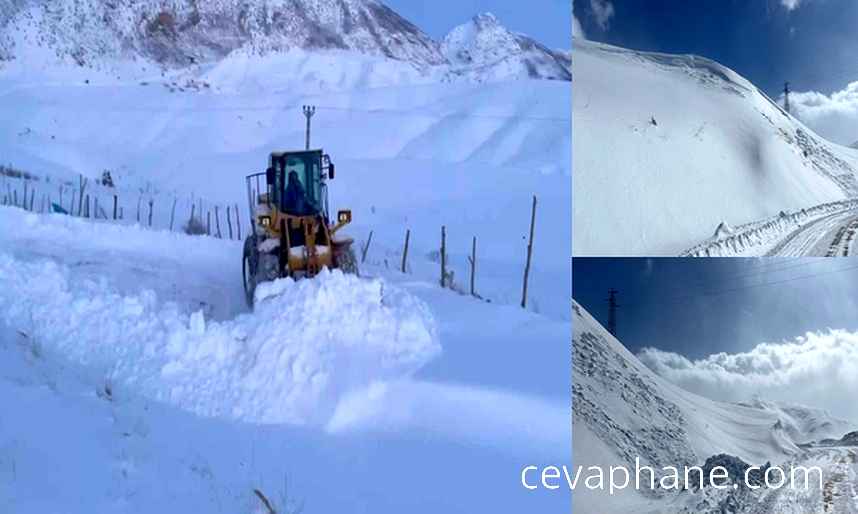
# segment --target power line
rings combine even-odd
[[[766,261],[761,264],[748,266],[738,274],[727,274],[676,283],[675,287],[664,288],[665,293],[670,293],[678,289],[688,290],[690,288],[705,288],[715,285],[721,285],[743,279],[754,279],[788,271],[812,266],[816,264],[835,263],[830,259],[820,258],[816,259],[798,258],[791,258],[784,262],[776,261],[781,266],[774,266]],[[585,288],[575,286],[573,277],[573,291],[595,293],[603,290],[603,286],[596,285]],[[741,262],[741,259],[724,259],[723,261]]]
[[[783,284],[813,278],[820,276],[844,272],[858,269],[858,265],[854,265],[845,268],[826,271],[769,282],[719,290],[707,291],[697,294],[686,295],[652,301],[626,304],[628,306],[677,303],[700,298],[718,296],[753,289]]]
[[[752,289],[775,286],[802,280],[833,274],[845,272],[858,269],[858,265],[848,266],[848,267],[822,271],[758,283],[734,287],[706,290],[695,293],[679,295],[669,296],[644,302],[638,302],[624,303],[624,307],[639,307],[653,305],[658,305],[671,304],[704,298],[708,298],[730,294]],[[573,298],[578,298],[581,288],[573,287]],[[594,294],[598,288],[595,287],[583,289]],[[785,271],[789,269],[795,269],[805,267],[803,266],[793,266],[790,268],[785,268],[778,271]],[[683,282],[682,286],[687,289],[687,282]],[[812,264],[816,261],[805,264],[807,265]],[[829,259],[825,262],[830,262],[833,260]],[[765,273],[758,276],[765,276]]]
[[[192,112],[192,113],[219,112],[278,112],[301,109],[303,105],[268,106],[235,106],[205,107],[183,106],[161,107],[132,106],[114,107],[105,107],[94,109],[54,102],[42,102],[38,106],[61,109],[76,112],[97,112],[122,113],[126,112],[161,113]],[[441,113],[419,113],[411,111],[381,108],[363,108],[316,105],[317,109],[332,111],[378,114],[413,118],[468,119],[523,120],[556,123],[571,123],[571,118],[563,117],[541,116],[514,114],[491,114],[451,112]]]
[[[784,265],[780,266],[768,267],[772,265],[766,263],[760,266],[752,267],[749,273],[744,273],[744,269],[742,273],[735,275],[729,275],[721,277],[711,277],[688,283],[681,287],[685,288],[689,285],[695,285],[703,287],[714,283],[731,282],[739,279],[748,278],[755,278],[787,271],[794,269],[807,267],[820,262],[829,262],[831,261],[823,258],[809,260],[806,258],[799,258],[796,260],[792,260]]]

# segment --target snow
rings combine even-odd
[[[839,228],[844,220],[850,221],[856,214],[858,201],[851,199],[836,202],[832,202],[793,212],[781,212],[770,218],[749,223],[735,228],[725,227],[724,222],[719,225],[714,235],[704,242],[682,252],[681,256],[708,257],[720,256],[805,255],[825,256],[831,245],[831,237],[825,237],[832,228]]]
[[[5,277],[0,303],[8,306],[3,314],[7,326],[26,319],[25,331],[55,355],[102,370],[111,382],[134,388],[143,395],[205,416],[223,416],[258,423],[324,423],[343,392],[375,381],[410,375],[440,351],[435,325],[426,305],[380,280],[364,281],[337,271],[322,273],[317,280],[293,283],[290,278],[259,287],[255,312],[231,320],[206,322],[203,311],[181,312],[176,304],[160,301],[154,292],[143,290],[139,294],[121,295],[100,281],[85,280],[77,284],[72,267],[51,261],[28,262],[0,256],[0,276]]]
[[[361,278],[328,271],[313,280],[282,280],[259,287],[257,308],[251,313],[244,308],[239,263],[241,243],[51,214],[39,215],[0,206],[0,392],[16,416],[0,422],[0,473],[6,478],[14,461],[14,476],[0,490],[0,505],[25,513],[77,506],[86,513],[126,510],[257,512],[251,488],[260,487],[270,496],[279,496],[287,475],[289,492],[320,511],[362,509],[373,512],[468,512],[485,507],[551,509],[569,505],[564,492],[533,493],[520,487],[517,476],[523,463],[567,461],[571,429],[568,416],[568,321],[548,318],[510,306],[488,304],[433,285],[420,266],[409,276],[366,263]],[[447,494],[428,498],[424,486],[429,483]],[[41,494],[41,484],[54,484],[52,495]]]
[[[658,376],[645,366],[578,304],[573,301],[573,348],[574,416],[573,461],[576,466],[625,466],[633,471],[636,457],[642,464],[658,468],[701,465],[710,456],[725,453],[757,465],[769,462],[780,465],[804,454],[799,444],[848,430],[850,424],[833,418],[824,411],[803,406],[778,404],[757,399],[741,404],[731,404],[712,401],[683,390]],[[658,491],[653,494],[627,491],[615,499],[603,491],[580,488],[575,490],[574,507],[578,512],[704,512],[695,494]]]
[[[373,10],[369,25],[358,26],[345,48],[309,45],[301,32],[249,33],[250,42],[230,39],[240,3],[227,0],[205,4],[204,29],[169,42],[137,25],[138,15],[162,3],[111,2],[118,11],[104,20],[109,4],[88,1],[30,4],[0,22],[0,55],[27,56],[0,63],[0,153],[4,163],[35,174],[34,180],[2,179],[2,196],[35,190],[35,208],[56,202],[77,215],[80,176],[90,178],[85,192],[99,205],[97,220],[0,207],[0,399],[15,416],[0,416],[0,512],[263,512],[254,488],[260,488],[284,514],[306,499],[306,512],[408,512],[553,511],[569,508],[569,491],[528,491],[519,485],[522,466],[568,463],[571,437],[569,413],[569,267],[571,218],[569,82],[528,80],[527,66],[555,56],[516,34],[531,49],[483,67],[450,66],[433,43],[368,1],[302,0],[327,27],[345,27],[344,7]],[[304,148],[303,104],[316,105],[311,145],[325,148],[338,168],[329,186],[331,209],[351,208],[354,221],[337,234],[355,238],[361,277],[326,271],[313,280],[283,280],[258,287],[256,310],[247,310],[241,280],[242,240],[229,238],[239,216],[243,237],[250,226],[244,176],[263,170],[270,152]],[[533,196],[538,200],[535,243],[526,310],[519,307]],[[439,287],[440,226],[446,226],[451,289]],[[183,235],[193,211],[195,219],[224,238]],[[470,246],[477,237],[476,296],[468,295]],[[399,272],[406,229],[411,233],[406,273]],[[544,71],[568,72],[568,54],[559,63],[545,61]],[[184,2],[172,3],[180,22],[191,13]],[[370,26],[383,27],[379,40],[365,38]],[[95,183],[109,169],[115,188]],[[174,59],[194,55],[194,65],[179,66]],[[76,65],[73,50],[83,50],[85,65]],[[253,14],[251,28],[267,19]]]
[[[484,13],[476,16],[466,23],[456,27],[449,32],[440,43],[440,50],[453,66],[449,77],[461,76],[480,81],[508,80],[512,78],[538,78],[558,80],[571,80],[571,59],[560,51],[552,51],[526,36],[510,32],[492,13]]]
[[[784,111],[744,78],[719,64],[700,57],[645,53],[584,41],[575,40],[576,89],[573,102],[575,188],[573,196],[575,256],[638,255],[675,255],[706,240],[722,221],[734,227],[770,218],[782,211],[795,211],[842,200],[855,195],[858,152],[825,141]],[[633,84],[618,95],[618,86]]]
[[[411,255],[426,255],[439,249],[441,225],[446,225],[451,266],[461,284],[467,275],[472,236],[478,237],[479,292],[496,302],[518,303],[533,194],[538,202],[532,283],[533,305],[567,319],[569,240],[552,234],[568,234],[571,226],[570,189],[571,164],[568,110],[570,90],[566,82],[533,80],[487,84],[399,84],[395,86],[323,92],[314,84],[278,90],[279,78],[269,83],[241,82],[236,75],[221,74],[216,88],[172,93],[160,83],[100,84],[29,85],[19,77],[0,75],[0,121],[0,151],[5,162],[38,175],[36,206],[46,192],[56,203],[60,183],[64,183],[64,206],[78,187],[78,173],[98,178],[105,169],[111,170],[117,189],[88,185],[88,192],[111,210],[114,193],[127,221],[136,220],[137,202],[142,201],[141,223],[147,224],[149,198],[154,201],[153,226],[168,229],[173,199],[177,199],[176,226],[181,226],[190,216],[192,201],[198,214],[220,207],[221,231],[226,232],[224,216],[227,204],[237,209],[246,235],[248,225],[244,176],[263,169],[270,151],[304,147],[304,120],[299,107],[307,102],[318,105],[312,128],[313,143],[323,147],[337,165],[337,178],[329,183],[332,210],[351,208],[354,222],[343,230],[360,243],[374,233],[368,258],[395,264],[403,242],[406,229],[411,229]],[[266,65],[267,58],[242,64],[250,69]]]
[[[234,50],[242,48],[261,54],[297,49],[346,49],[373,56],[391,58],[422,66],[444,63],[435,42],[415,26],[382,4],[372,0],[284,0],[240,2],[235,0],[212,0],[204,3],[182,0],[166,4],[152,0],[119,0],[107,3],[94,0],[63,0],[48,2],[12,2],[3,6],[3,17],[0,22],[0,56],[21,61],[42,49],[67,62],[94,68],[111,68],[110,61],[133,60],[155,67],[182,67],[191,62],[205,62],[218,59]]]

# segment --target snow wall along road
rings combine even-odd
[[[36,342],[39,348],[102,374],[106,382],[131,387],[145,396],[203,415],[231,418],[247,422],[325,425],[343,395],[377,382],[407,377],[440,352],[436,326],[428,307],[415,297],[378,279],[362,279],[336,271],[323,271],[316,279],[295,282],[287,278],[258,288],[256,310],[218,321],[207,319],[203,310],[193,310],[151,289],[119,287],[120,277],[131,271],[137,261],[126,258],[114,248],[102,252],[114,256],[104,261],[97,275],[87,274],[77,260],[23,248],[22,240],[52,240],[41,248],[102,247],[122,245],[122,240],[151,238],[145,246],[176,255],[193,252],[192,245],[210,243],[170,233],[145,231],[133,227],[93,226],[59,216],[43,217],[22,213],[4,217],[0,249],[0,322]],[[223,275],[234,273],[235,269],[220,269]]]

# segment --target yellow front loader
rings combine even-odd
[[[255,290],[259,283],[282,277],[312,278],[324,267],[341,270],[347,273],[357,273],[356,261],[351,247],[353,240],[347,237],[337,237],[337,232],[351,221],[351,210],[339,210],[335,222],[330,220],[326,182],[334,178],[335,168],[328,155],[320,150],[310,150],[272,153],[269,158],[269,166],[264,173],[250,174],[246,179],[252,230],[245,241],[243,255],[243,281],[248,305],[253,306]]]

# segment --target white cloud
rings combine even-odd
[[[614,16],[615,12],[614,7],[610,0],[590,0],[590,6],[597,23],[602,30],[607,29],[610,19]]]
[[[769,400],[800,404],[828,410],[834,416],[858,423],[858,402],[855,395],[858,390],[858,334],[844,331],[833,331],[825,333],[810,333],[791,342],[761,344],[747,352],[734,354],[721,353],[712,355],[704,359],[692,361],[679,354],[648,348],[639,353],[640,360],[657,374],[687,390],[715,400],[731,402],[746,401],[756,396]]]
[[[827,96],[818,92],[805,92],[791,93],[790,100],[792,113],[821,135],[837,143],[848,145],[858,141],[858,80],[851,83],[844,89]]]
[[[586,39],[586,35],[578,19],[575,15],[574,4],[574,0],[572,2],[572,36],[576,38]]]
[[[781,0],[781,2],[782,6],[786,8],[787,10],[791,11],[799,7],[801,3],[802,0]]]
[[[573,15],[572,36],[576,38],[586,39],[586,36],[580,23],[578,19]]]

